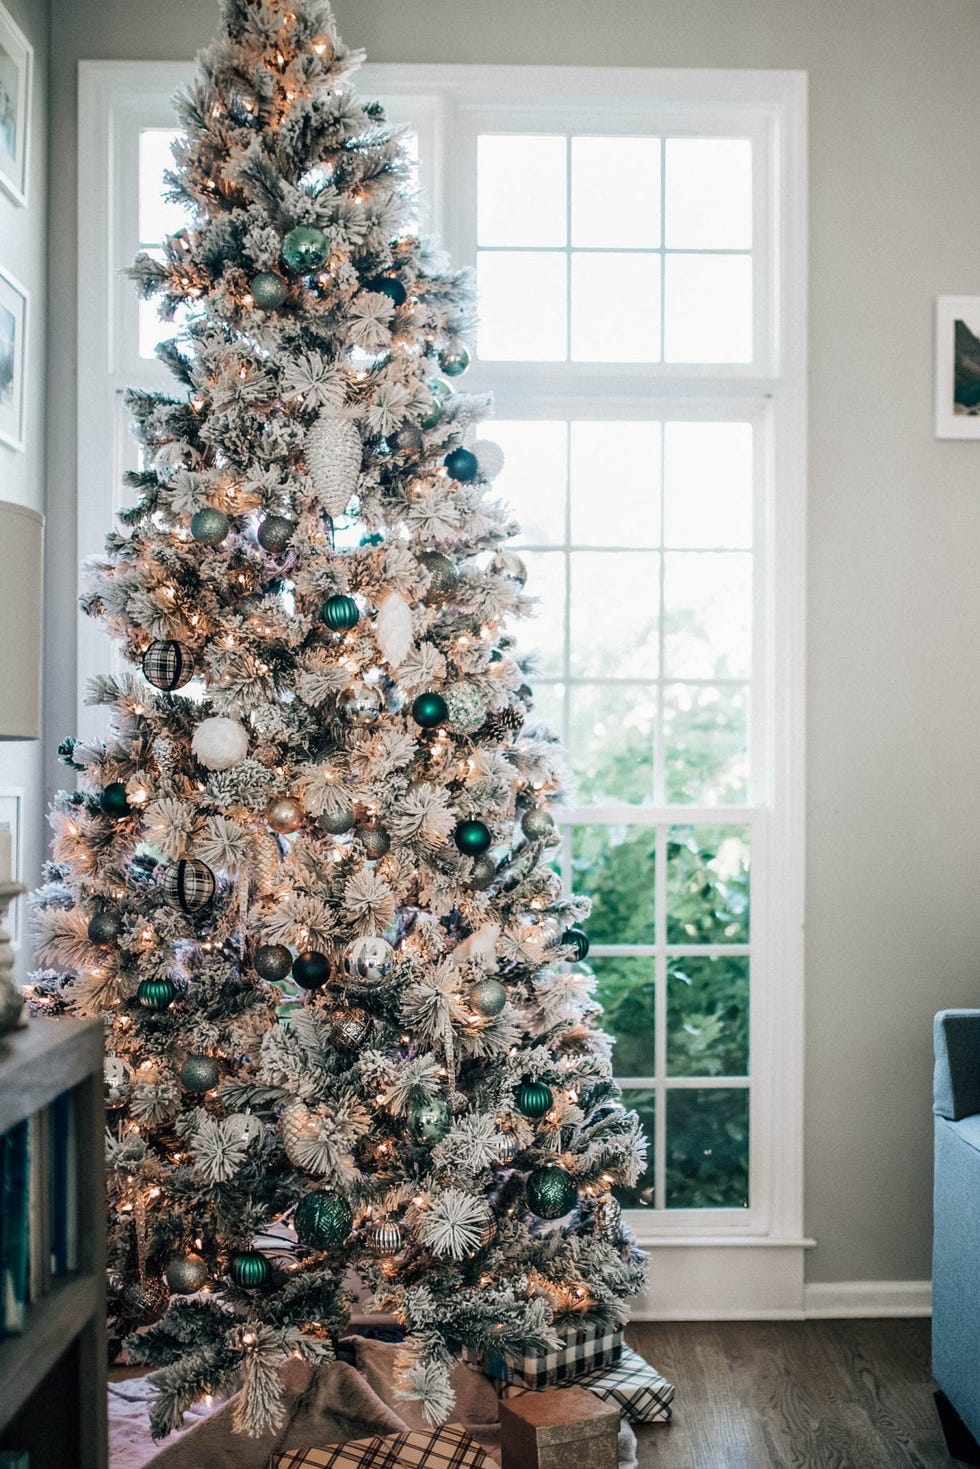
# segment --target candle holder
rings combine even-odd
[[[8,908],[13,900],[26,893],[27,889],[22,885],[14,882],[1,882],[0,887],[0,1035],[26,1025],[23,996],[13,980],[14,953],[12,948],[10,936],[6,931],[5,924]]]

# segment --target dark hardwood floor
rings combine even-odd
[[[629,1328],[627,1340],[677,1386],[674,1419],[670,1426],[650,1426],[639,1432],[639,1469],[891,1469],[891,1465],[915,1469],[956,1469],[947,1455],[934,1408],[929,1363],[929,1321],[923,1320],[836,1321],[758,1323],[641,1323]]]

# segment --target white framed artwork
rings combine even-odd
[[[0,3],[0,186],[16,204],[23,206],[27,203],[28,156],[33,70],[33,48],[4,6]]]
[[[4,443],[16,450],[23,450],[25,446],[24,406],[25,388],[25,361],[28,303],[27,291],[0,266],[0,443]]]
[[[952,439],[980,439],[980,295],[974,296],[941,296],[937,298],[936,323],[935,412],[935,437]]]
[[[22,882],[24,869],[23,852],[23,807],[24,791],[19,788],[0,788],[0,847],[6,848],[9,835],[10,881]],[[12,947],[16,950],[20,948],[22,928],[21,902],[15,901],[8,911],[7,927],[11,937]],[[6,861],[6,851],[2,855]]]

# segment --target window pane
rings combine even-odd
[[[565,360],[567,355],[566,328],[567,291],[566,286],[566,255],[555,252],[482,252],[478,253],[479,325],[479,356],[486,360],[554,361]]]
[[[675,826],[667,829],[667,942],[673,944],[744,944],[749,942],[749,844],[747,828],[730,826],[713,828]]]
[[[751,424],[692,421],[666,423],[664,431],[664,540],[669,547],[748,547],[752,545],[753,483],[753,433]]]
[[[183,328],[190,312],[186,306],[179,306],[172,321],[162,320],[159,314],[159,300],[155,297],[148,300],[139,300],[138,309],[139,355],[143,358],[151,359],[155,357],[155,348],[159,343],[174,338]],[[165,258],[162,249],[149,249],[146,253],[155,259],[162,262]]]
[[[492,421],[486,425],[486,436],[498,442],[505,454],[505,466],[495,483],[495,490],[509,504],[521,526],[521,534],[516,544],[547,545],[563,543],[565,536],[565,507],[567,476],[567,430],[564,421]]]
[[[748,1006],[749,992],[749,961],[747,957],[701,958],[682,956],[668,961],[667,1018],[667,1065],[670,1076],[747,1076],[749,1055]]]
[[[590,896],[593,904],[588,929],[592,944],[652,943],[654,938],[655,829],[605,826],[579,826],[572,829],[572,864],[573,888]]]
[[[139,235],[141,243],[158,244],[188,223],[191,214],[183,206],[165,201],[163,196],[167,187],[163,180],[164,171],[174,168],[170,145],[181,135],[174,129],[148,129],[140,131],[139,146]]]
[[[576,361],[649,362],[660,360],[660,255],[619,253],[572,254],[572,359]]]
[[[634,1188],[617,1188],[613,1193],[623,1208],[652,1208],[655,1202],[654,1140],[655,1136],[655,1092],[651,1089],[630,1088],[624,1092],[623,1100],[625,1105],[637,1113],[648,1142],[647,1167]]]
[[[527,593],[538,600],[529,618],[524,620],[517,628],[518,642],[522,652],[536,652],[536,667],[544,675],[554,677],[562,674],[564,667],[565,561],[563,553],[533,552],[521,554],[528,570]]]
[[[665,671],[669,676],[685,678],[745,677],[749,672],[751,649],[751,555],[737,552],[699,553],[676,552],[665,555]]]
[[[749,139],[729,139],[677,138],[666,141],[665,207],[667,248],[694,249],[750,249],[752,245],[752,145]]]
[[[659,546],[660,540],[660,423],[653,422],[605,421],[595,422],[581,421],[571,424],[571,539],[577,545]],[[609,513],[614,495],[615,518]]]
[[[590,960],[589,966],[596,976],[596,999],[603,1005],[602,1027],[615,1039],[614,1068],[617,1077],[652,1077],[655,1070],[654,1037],[655,1033],[654,962],[651,958],[597,957]]]
[[[566,160],[567,142],[564,136],[534,135],[481,135],[478,140],[478,244],[483,245],[541,246],[563,246],[566,242],[567,219],[566,202]]]
[[[571,757],[580,802],[603,804],[621,801],[635,803],[651,802],[653,794],[654,743],[657,697],[655,688],[642,685],[581,684],[571,688]]]
[[[752,261],[749,255],[670,255],[666,258],[664,346],[664,360],[679,363],[739,363],[752,361]]]
[[[565,695],[563,686],[559,684],[551,684],[536,680],[534,686],[529,724],[539,724],[545,726],[551,731],[561,736],[563,732]]]
[[[719,1088],[715,1089],[670,1090],[667,1095],[666,1206],[670,1208],[748,1208],[749,1152],[749,1094],[746,1088]]]
[[[660,245],[660,139],[646,137],[573,137],[572,142],[572,245],[582,247],[632,247],[655,248]]]
[[[723,805],[744,802],[747,796],[748,755],[748,696],[744,686],[669,684],[664,687],[664,748],[666,799],[671,802],[705,805]]]
[[[584,551],[571,554],[571,668],[573,675],[642,678],[656,677],[658,661],[658,600],[659,555],[654,552],[598,552]]]

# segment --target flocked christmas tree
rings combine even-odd
[[[349,86],[357,58],[340,43],[324,0],[223,0],[223,28],[177,107],[184,126],[171,187],[195,221],[133,267],[140,289],[185,322],[179,340],[159,349],[177,381],[173,395],[132,391],[128,399],[147,467],[128,476],[135,498],[93,572],[84,610],[102,620],[133,671],[96,680],[90,698],[110,711],[106,742],[64,745],[80,788],[55,800],[53,861],[34,910],[40,964],[34,1008],[102,1017],[106,1026],[111,1325],[132,1358],[158,1367],[155,1430],[166,1433],[193,1401],[242,1380],[238,1428],[256,1433],[278,1421],[281,1355],[327,1358],[355,1293],[405,1324],[403,1390],[439,1422],[452,1408],[448,1368],[464,1348],[483,1358],[548,1348],[565,1325],[621,1323],[643,1272],[612,1195],[642,1171],[644,1139],[618,1094],[585,970],[587,902],[564,893],[552,867],[560,750],[532,721],[532,698],[507,625],[528,608],[521,561],[503,545],[516,528],[492,491],[501,452],[472,434],[488,404],[448,386],[466,368],[472,286],[413,235],[411,168],[397,131]]]

